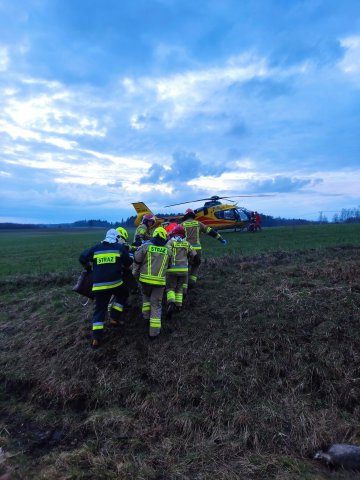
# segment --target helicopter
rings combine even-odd
[[[195,219],[212,228],[219,230],[229,229],[242,230],[249,227],[252,217],[252,212],[244,207],[239,207],[236,201],[232,200],[229,196],[219,196],[215,195],[210,197],[164,206],[164,208],[202,201],[205,201],[204,206],[194,209]],[[132,204],[136,210],[137,216],[134,223],[136,227],[139,225],[144,215],[154,213],[142,202],[136,202]],[[155,226],[166,225],[167,219],[156,216],[156,221]],[[272,195],[235,195],[231,197],[263,197]],[[182,221],[183,215],[170,217],[176,221]],[[221,198],[233,203],[220,203]]]

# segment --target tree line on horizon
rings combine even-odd
[[[262,220],[262,226],[266,227],[285,226],[291,226],[315,224],[334,223],[360,223],[360,206],[357,208],[347,209],[343,208],[339,213],[335,213],[331,221],[320,211],[318,220],[309,220],[298,218],[292,218],[292,219],[261,214]],[[34,224],[12,223],[8,222],[4,223],[0,223],[0,229],[25,229],[48,228],[115,228],[120,226],[127,227],[133,227],[136,216],[133,215],[116,222],[110,222],[106,220],[96,219],[87,219],[76,221],[72,223],[48,224]],[[183,215],[180,213],[171,213],[163,214],[159,213],[158,216],[169,219]]]

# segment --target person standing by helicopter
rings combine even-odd
[[[263,230],[261,228],[261,218],[260,214],[256,211],[254,212],[255,214],[255,231],[259,231]]]
[[[201,253],[202,247],[200,241],[200,232],[204,233],[220,241],[224,246],[227,245],[227,241],[216,231],[210,227],[208,227],[201,222],[195,219],[197,214],[191,209],[186,209],[183,219],[182,224],[185,231],[185,238],[190,244],[192,248],[196,251],[196,255],[192,258],[189,274],[189,288],[193,287],[197,281],[199,268],[201,263]],[[184,296],[187,292],[187,288],[184,288]]]
[[[256,212],[252,211],[250,213],[250,222],[248,227],[248,231],[251,232],[255,232],[255,226],[256,222],[255,213]]]
[[[138,247],[144,242],[150,240],[151,236],[151,231],[155,224],[156,218],[153,214],[145,214],[142,219],[141,223],[137,228],[134,235],[134,239],[132,245],[136,247]]]

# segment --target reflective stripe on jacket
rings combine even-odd
[[[117,243],[112,243],[102,242],[82,252],[79,258],[80,263],[85,266],[91,263],[93,271],[93,291],[102,291],[118,287],[123,283],[122,275],[123,267],[127,268],[131,266],[132,260],[129,256],[127,249],[124,245]]]
[[[166,246],[157,246],[152,243],[145,243],[135,252],[134,257],[136,264],[139,264],[139,278],[140,282],[149,284],[162,286],[166,284],[166,273],[172,254],[171,249]]]
[[[213,230],[209,227],[207,227],[202,223],[196,220],[187,220],[182,223],[182,225],[185,229],[186,239],[195,250],[201,250],[200,235],[200,231],[207,234]]]
[[[171,238],[166,245],[171,248],[172,256],[167,273],[174,274],[181,274],[188,273],[188,260],[191,256],[195,256],[196,252],[189,242],[185,240],[179,240],[175,238]]]
[[[144,224],[140,224],[137,228],[135,232],[134,237],[133,244],[137,246],[137,247],[141,245],[144,242],[150,239],[151,235],[150,231]]]

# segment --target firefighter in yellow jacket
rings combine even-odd
[[[167,242],[167,246],[171,248],[172,252],[172,258],[167,273],[166,293],[167,301],[167,318],[171,318],[173,311],[181,309],[183,301],[183,290],[187,288],[188,278],[188,260],[196,256],[196,252],[185,238],[185,228],[181,225],[176,225],[172,231],[170,240]]]
[[[189,271],[189,287],[194,286],[197,280],[198,271],[201,263],[201,253],[202,247],[200,241],[200,232],[205,233],[210,236],[220,241],[223,245],[227,245],[227,242],[220,234],[210,227],[208,227],[194,218],[196,217],[194,210],[187,209],[183,218],[182,226],[184,227],[187,240],[196,252],[196,256],[192,259],[191,264]]]
[[[166,274],[172,254],[170,248],[166,246],[167,236],[165,229],[161,227],[157,227],[154,231],[151,240],[138,248],[134,255],[135,267],[133,272],[135,277],[139,279],[142,292],[142,311],[144,319],[150,321],[149,328],[149,334],[151,338],[160,335],[161,327],[162,300],[166,282]]]
[[[151,238],[151,231],[154,227],[156,221],[156,217],[152,214],[145,214],[142,219],[142,220],[140,224],[137,228],[134,235],[133,246],[138,247],[143,243]]]

